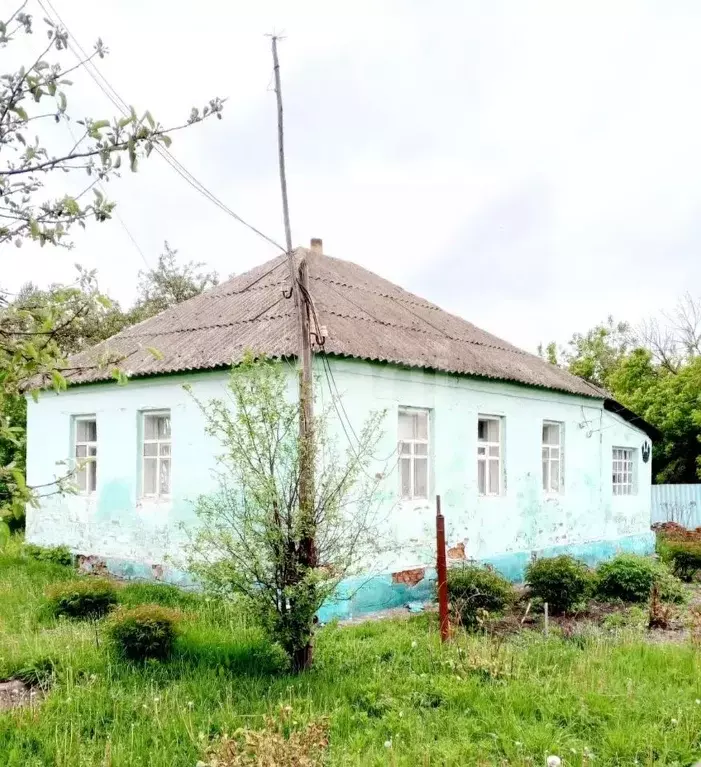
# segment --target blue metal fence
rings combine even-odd
[[[677,523],[687,528],[693,528],[701,526],[701,484],[663,484],[651,486],[651,519],[652,523],[669,521]]]

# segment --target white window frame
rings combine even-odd
[[[547,443],[541,437],[541,467],[543,475],[541,478],[541,484],[544,484],[543,491],[546,495],[564,495],[564,423],[551,420],[544,420],[541,427],[552,426],[558,428],[558,444],[554,445]],[[552,483],[552,468],[553,464],[558,464],[558,487],[553,488]],[[547,457],[543,456],[543,451],[547,452]],[[554,451],[557,451],[557,456],[553,456]]]
[[[477,425],[477,488],[479,497],[497,497],[503,495],[504,489],[504,458],[503,454],[504,442],[504,417],[486,414],[478,414]],[[479,421],[497,422],[498,426],[498,441],[483,441],[479,439]],[[497,474],[499,485],[497,492],[489,492],[489,473],[490,463],[497,463]],[[479,463],[485,463],[485,487],[483,493],[479,487]],[[491,448],[497,448],[498,452],[497,456],[490,455]],[[479,452],[484,449],[484,453]]]
[[[73,417],[73,457],[75,469],[75,476],[79,494],[85,496],[93,496],[97,490],[97,420],[96,415],[92,415],[81,415]],[[93,422],[95,426],[95,440],[79,440],[78,435],[78,428],[80,423]],[[79,447],[84,447],[86,455],[78,457]],[[85,487],[81,487],[81,476],[85,477]],[[94,487],[90,488],[91,480]]]
[[[398,411],[398,417],[397,424],[399,429],[399,420],[402,415],[411,415],[424,414],[426,418],[426,438],[398,439],[399,469],[399,497],[404,501],[428,500],[430,494],[431,464],[431,413],[429,409],[422,408],[400,407]],[[426,495],[416,495],[414,486],[415,472],[415,464],[417,459],[426,461]],[[404,495],[402,484],[402,464],[406,460],[410,465],[410,495]],[[417,452],[417,445],[426,445],[425,453]],[[409,453],[403,453],[403,445],[409,446]]]
[[[634,448],[618,446],[612,446],[612,494],[615,496],[631,496],[637,494],[637,450]]]
[[[171,497],[172,489],[172,418],[170,409],[146,410],[140,412],[141,420],[140,424],[141,458],[140,464],[141,474],[140,482],[141,490],[141,497],[148,499],[167,499]],[[152,438],[146,439],[146,420],[150,417],[167,417],[170,422],[170,437],[166,439]],[[156,464],[156,492],[152,493],[145,490],[146,470],[146,460],[155,460]],[[161,464],[164,458],[169,462],[169,487],[166,493],[161,493],[160,484]],[[146,455],[145,448],[147,444],[156,446],[155,455]],[[161,455],[161,445],[168,445],[168,455]]]

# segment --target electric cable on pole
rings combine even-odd
[[[299,544],[299,562],[303,569],[311,569],[317,566],[315,537],[316,531],[314,508],[314,446],[313,423],[312,358],[309,319],[308,265],[306,259],[302,259],[298,269],[296,265],[292,244],[284,150],[283,108],[281,88],[280,68],[277,48],[278,36],[272,35],[272,50],[277,107],[279,171],[281,188],[285,238],[291,285],[291,296],[294,301],[298,340],[299,406],[300,411],[298,452],[299,468],[299,514],[302,532]],[[308,668],[312,662],[312,645],[310,640],[296,655],[294,663],[298,669]]]

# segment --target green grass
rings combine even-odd
[[[76,577],[66,568],[24,560],[15,546],[0,554],[0,679],[31,668],[54,669],[54,683],[40,707],[0,713],[0,766],[5,767],[194,767],[211,738],[239,727],[261,727],[265,714],[274,714],[280,705],[290,705],[299,722],[327,715],[330,723],[330,765],[543,765],[548,754],[558,754],[566,765],[591,764],[582,754],[592,751],[595,765],[688,765],[701,754],[701,676],[698,651],[689,644],[651,644],[639,628],[597,632],[575,641],[525,632],[499,645],[486,638],[464,638],[445,648],[439,644],[434,616],[369,623],[351,627],[327,626],[318,633],[315,669],[298,677],[281,672],[281,658],[246,617],[230,606],[156,585],[129,585],[120,589],[120,602],[131,605],[150,600],[181,608],[188,616],[175,658],[168,663],[137,666],[115,660],[96,640],[92,625],[53,620],[42,608],[44,586],[60,578]]]

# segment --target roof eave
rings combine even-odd
[[[661,431],[641,417],[636,414],[615,400],[609,397],[604,400],[604,408],[608,411],[618,415],[632,425],[644,432],[653,441],[659,441],[663,438]]]

